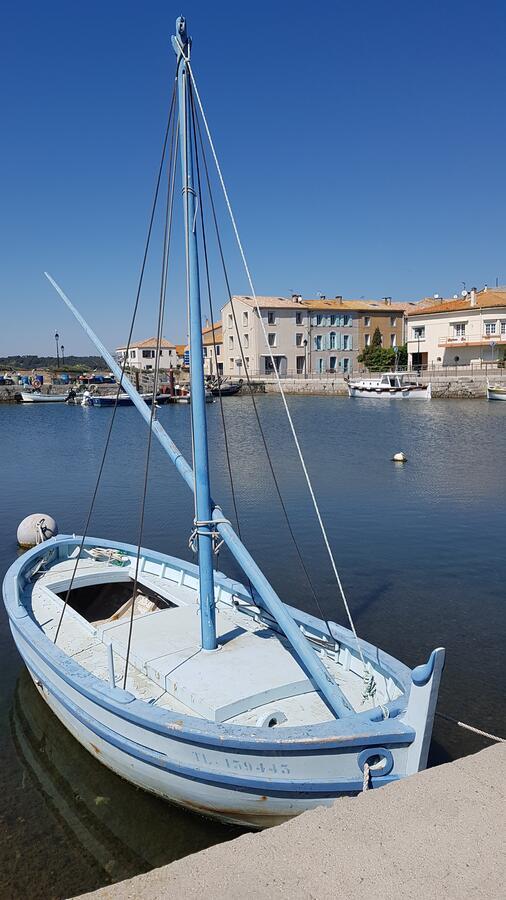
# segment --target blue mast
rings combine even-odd
[[[210,493],[208,451],[203,360],[202,326],[196,221],[195,191],[193,185],[193,172],[192,149],[189,139],[190,110],[188,102],[190,77],[184,59],[189,57],[191,42],[187,35],[185,18],[179,17],[176,23],[176,35],[171,39],[178,59],[179,136],[185,228],[187,293],[189,304],[190,354],[190,380],[195,486],[196,527],[198,546],[199,572],[199,588],[202,648],[207,651],[216,649],[216,632],[213,563],[212,511]]]

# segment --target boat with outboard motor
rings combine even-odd
[[[68,394],[60,394],[44,393],[35,390],[33,391],[21,391],[19,394],[20,402],[27,403],[33,403],[66,402],[68,401]]]
[[[394,371],[379,374],[373,377],[352,379],[347,381],[348,393],[349,397],[356,398],[412,399],[431,400],[431,382],[425,383],[407,373]]]
[[[211,499],[203,365],[197,215],[203,200],[193,174],[197,154],[195,114],[199,112],[218,168],[217,159],[190,62],[190,45],[184,18],[178,18],[174,38],[179,113],[175,141],[179,141],[182,174],[187,302],[189,312],[192,467],[127,378],[122,386],[148,426],[148,467],[150,439],[155,437],[195,496],[195,518],[189,543],[197,553],[198,565],[143,547],[140,527],[138,545],[85,535],[57,535],[15,559],[4,579],[4,599],[13,638],[42,697],[71,733],[105,765],[134,784],[196,812],[230,822],[259,828],[280,823],[303,811],[398,780],[426,767],[444,655],[442,647],[433,651],[426,663],[413,669],[358,637],[298,441],[296,446],[351,628],[300,611],[281,599],[241,541],[221,507]],[[58,284],[47,276],[121,384],[124,372]],[[217,570],[214,556],[224,542],[245,576],[244,584]],[[160,304],[158,336],[161,341],[164,305]],[[281,385],[280,390],[294,438],[293,425]]]

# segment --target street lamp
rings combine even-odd
[[[61,350],[62,362],[62,366],[66,365],[65,364],[64,349],[65,349],[63,344],[61,344]]]
[[[59,336],[58,332],[55,332],[56,351],[57,357],[57,368],[59,368]]]
[[[306,380],[307,378],[307,346],[308,342],[307,339],[303,339],[303,344],[305,352],[304,361],[304,373]]]

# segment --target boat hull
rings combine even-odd
[[[487,386],[487,399],[490,401],[506,401],[506,387],[492,386]]]
[[[278,729],[216,723],[154,706],[92,674],[48,639],[30,613],[31,602],[26,591],[34,563],[76,545],[80,538],[60,536],[24,554],[9,569],[4,582],[4,599],[14,640],[40,694],[71,734],[104,765],[136,786],[190,810],[226,822],[253,828],[270,827],[319,805],[329,805],[340,797],[361,793],[365,760],[381,757],[383,763],[379,771],[372,772],[371,787],[376,788],[424,767],[430,738],[444,651],[434,651],[418,685],[415,672],[363,641],[363,649],[369,659],[382,659],[386,673],[404,685],[404,700],[391,702],[386,720],[378,708],[316,725]],[[152,551],[142,551],[149,554],[149,568],[164,571],[176,563],[187,581],[195,580],[196,566]],[[217,572],[216,585],[220,593],[239,598],[246,589]],[[301,627],[323,627],[319,620],[292,609]],[[338,625],[331,625],[337,641],[354,643],[352,634]],[[136,554],[131,545],[119,545],[124,553]],[[352,651],[341,644],[342,651],[350,660]],[[102,540],[100,546],[119,546]],[[86,539],[93,548],[98,540]]]
[[[372,399],[395,400],[399,399],[408,400],[431,400],[431,384],[418,387],[395,388],[381,387],[372,387],[349,384],[348,389],[349,397],[354,398],[367,398]]]
[[[60,402],[65,402],[68,395],[62,395],[44,394],[36,392],[24,392],[23,390],[20,394],[21,402],[26,403],[37,403]]]

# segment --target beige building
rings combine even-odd
[[[427,299],[409,309],[407,317],[407,331],[408,363],[414,367],[479,365],[485,363],[490,364],[502,357],[502,349],[506,348],[506,288],[473,290],[463,296],[450,299],[436,298]]]
[[[299,294],[288,298],[269,296],[256,297],[236,296],[222,308],[222,350],[224,375],[235,377],[244,376],[245,365],[252,377],[273,374],[271,353],[280,376],[292,376],[346,374],[359,369],[358,355],[371,342],[376,326],[381,330],[383,346],[400,346],[404,339],[404,312],[408,304],[392,303],[390,298],[376,301],[346,300],[339,296],[332,299],[304,300]],[[262,322],[267,336],[267,347]]]
[[[149,371],[155,369],[157,341],[156,336],[143,341],[133,342],[128,350],[128,354],[127,367],[141,371]],[[165,339],[162,339],[159,352],[160,356],[159,368],[163,370],[175,367],[178,363],[178,359],[175,344]],[[116,353],[119,364],[123,364],[127,350],[124,346],[116,349]]]
[[[222,322],[218,322],[213,325],[208,325],[202,331],[204,363],[204,372],[205,376],[214,377],[223,375],[223,347],[222,326]]]

